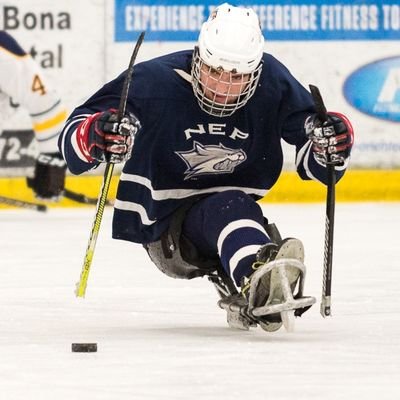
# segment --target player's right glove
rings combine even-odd
[[[327,121],[322,123],[316,114],[309,116],[305,122],[305,131],[307,136],[313,143],[313,151],[315,159],[321,164],[325,166],[328,163],[340,166],[344,165],[347,159],[349,158],[354,139],[353,127],[347,117],[339,113],[329,112]]]
[[[88,162],[92,162],[96,161],[101,162],[120,163],[126,161],[130,158],[133,146],[134,138],[141,126],[139,121],[133,114],[129,113],[124,116],[119,124],[118,121],[118,114],[117,110],[111,109],[106,111],[93,114],[84,120],[77,128],[77,141],[82,153]]]

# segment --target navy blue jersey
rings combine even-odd
[[[136,137],[131,159],[125,163],[119,182],[113,220],[113,237],[140,243],[146,243],[158,240],[161,234],[168,226],[171,215],[180,205],[196,196],[237,188],[259,200],[275,184],[282,170],[283,157],[281,139],[295,146],[297,154],[297,170],[302,178],[326,181],[326,169],[315,161],[310,151],[311,144],[305,135],[304,122],[307,116],[315,112],[311,95],[289,72],[282,64],[269,54],[263,56],[263,69],[257,89],[247,104],[228,117],[217,117],[208,114],[201,109],[193,93],[189,76],[193,51],[181,51],[138,64],[134,68],[133,78],[128,97],[127,109],[138,117],[142,126]],[[76,128],[88,115],[111,108],[118,108],[125,72],[114,80],[108,83],[72,113],[60,137],[60,148],[72,173],[79,174],[94,167],[79,156],[75,136]],[[344,173],[337,172],[339,178]]]

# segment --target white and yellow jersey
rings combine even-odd
[[[25,52],[15,40],[6,31],[0,31],[0,104],[6,107],[0,107],[0,121],[7,119],[7,109],[6,105],[13,104],[17,104],[26,109],[30,116],[32,121],[32,125],[39,147],[39,151],[43,153],[58,151],[57,142],[59,134],[67,117],[67,111],[58,95],[53,89],[49,87],[40,68],[30,55]]]

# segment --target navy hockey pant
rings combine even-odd
[[[262,211],[259,205],[248,195],[238,190],[230,190],[208,196],[198,201],[188,212],[183,225],[183,234],[195,245],[202,255],[215,258],[219,256],[223,267],[227,274],[232,277],[236,284],[240,286],[240,281],[243,276],[248,276],[253,272],[252,265],[256,258],[256,254],[260,246],[270,241],[265,231]]]

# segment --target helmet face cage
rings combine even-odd
[[[216,67],[206,64],[201,58],[197,47],[194,52],[192,64],[192,85],[194,93],[202,110],[213,116],[224,117],[230,116],[238,109],[244,106],[255,92],[262,69],[262,62],[252,71],[248,73],[238,73],[234,70],[230,71],[226,71],[221,67]]]

